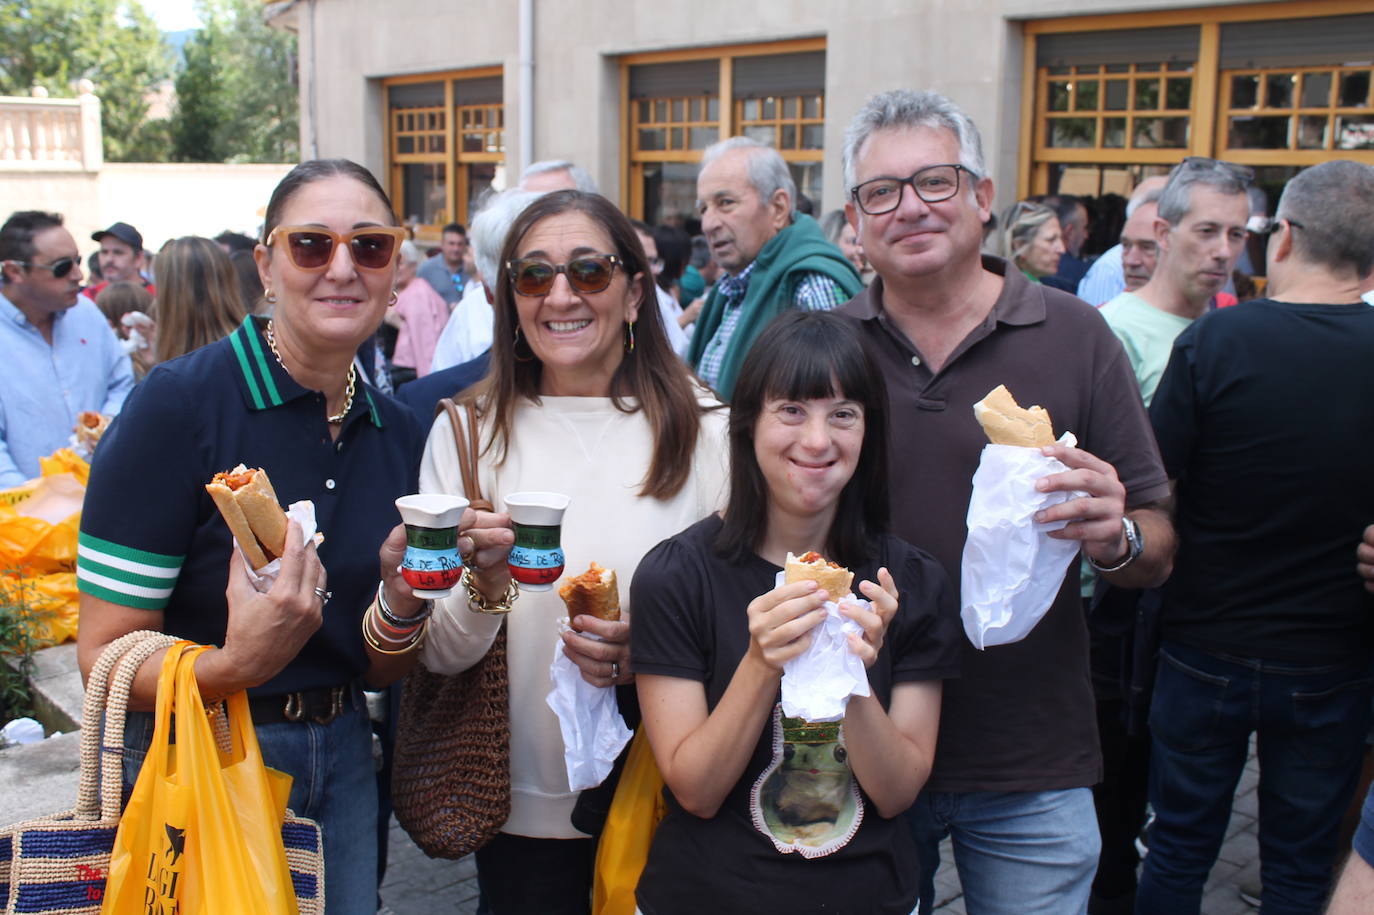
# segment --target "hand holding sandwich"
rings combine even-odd
[[[1114,467],[1082,449],[1056,444],[1040,448],[1045,456],[1058,459],[1070,469],[1065,472],[1049,475],[1037,481],[1036,487],[1040,492],[1077,491],[1088,495],[1052,506],[1037,513],[1034,520],[1041,523],[1068,521],[1068,525],[1059,531],[1051,532],[1049,536],[1057,539],[1081,541],[1084,551],[1099,564],[1112,565],[1128,551],[1121,520],[1125,512],[1125,489],[1119,480]]]
[[[878,583],[865,580],[859,583],[859,592],[871,602],[871,607],[866,609],[851,601],[838,601],[839,611],[860,625],[865,632],[862,636],[850,634],[849,639],[850,650],[863,660],[865,668],[869,668],[876,660],[883,646],[886,630],[898,608],[898,592],[893,577],[884,566],[877,571]]]
[[[197,662],[198,678],[220,695],[259,685],[277,675],[291,662],[322,623],[323,603],[315,589],[327,590],[326,572],[318,557],[314,543],[303,545],[299,526],[291,520],[278,576],[267,592],[258,592],[250,581],[245,556],[237,548],[230,554],[227,590],[228,622],[222,650],[207,653]]]
[[[767,668],[780,679],[784,663],[804,652],[811,642],[810,632],[825,619],[824,603],[832,597],[813,580],[803,580],[781,585],[754,599],[747,608],[750,642],[746,657]]]

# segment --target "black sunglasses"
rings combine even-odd
[[[42,264],[31,262],[13,261],[16,265],[32,268],[37,268],[51,271],[55,278],[62,278],[68,275],[74,267],[79,266],[79,258],[64,257],[50,264]]]
[[[573,290],[580,293],[595,293],[606,289],[611,284],[615,267],[622,264],[618,256],[606,254],[594,254],[575,258],[564,264],[553,264],[537,258],[525,258],[508,261],[506,266],[516,294],[527,296],[545,296],[552,288],[557,274],[564,274]]]

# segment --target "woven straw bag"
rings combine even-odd
[[[136,671],[150,655],[176,642],[174,638],[142,629],[119,638],[105,649],[91,672],[84,697],[80,749],[81,764],[77,804],[71,811],[24,822],[0,831],[0,890],[7,902],[6,913],[35,913],[58,912],[73,915],[100,913],[110,858],[121,809],[122,744],[129,694]],[[102,733],[114,744],[102,751]]]
[[[0,829],[0,900],[6,900],[5,914],[99,915],[122,806],[122,744],[129,697],[136,672],[151,655],[175,643],[177,639],[159,632],[138,630],[113,641],[102,653],[89,676],[84,699],[80,751],[81,762],[77,804],[73,810]],[[300,915],[324,915],[324,876],[321,832],[315,822],[295,816],[288,810],[281,830]]]
[[[487,654],[470,669],[454,676],[436,674],[419,665],[406,679],[401,697],[392,774],[392,799],[398,822],[429,857],[457,859],[474,852],[497,834],[510,812],[508,671],[506,661],[506,630],[503,624]],[[475,509],[491,510],[491,503],[482,498],[477,473],[477,416],[471,401],[463,403],[467,423],[460,422],[459,407],[447,398],[440,402],[449,416],[453,428],[465,494]]]

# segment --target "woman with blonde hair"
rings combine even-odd
[[[1055,211],[1046,205],[1029,201],[1020,201],[1008,210],[1003,219],[1004,227],[1002,231],[1003,251],[1006,257],[1032,281],[1038,283],[1044,278],[1057,273],[1059,261],[1065,250],[1060,223]]]
[[[212,240],[194,235],[168,241],[159,252],[154,263],[155,286],[154,313],[157,329],[154,353],[157,362],[165,362],[226,337],[240,325],[248,311],[241,298],[239,281],[228,255]]]

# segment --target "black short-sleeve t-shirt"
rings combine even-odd
[[[747,735],[756,745],[746,769],[713,818],[703,819],[686,812],[665,787],[668,814],[659,826],[636,894],[645,915],[749,911],[766,899],[768,911],[909,914],[916,901],[919,865],[910,831],[902,818],[881,818],[848,773],[840,735],[783,718],[776,702],[773,715],[759,735]],[[713,515],[656,547],[642,560],[631,586],[633,656],[636,672],[701,681],[710,710],[720,701],[748,647],[747,605],[774,587],[779,567],[755,555],[734,563],[715,552],[712,544],[723,522]],[[885,707],[895,683],[957,677],[960,638],[954,592],[937,561],[897,538],[885,535],[873,560],[853,568],[856,581],[875,580],[878,568],[887,566],[900,592],[899,606],[878,658],[868,671],[870,687]],[[778,843],[795,846],[791,853],[780,850]]]
[[[1354,557],[1364,526],[1374,521],[1374,483],[1369,472],[1374,423],[1374,309],[1364,303],[1333,305],[1258,300],[1205,315],[1179,335],[1150,410],[1168,473],[1178,482],[1176,521],[1180,542],[1173,573],[1164,590],[1163,623],[1165,636],[1207,651],[1302,664],[1349,663],[1368,659],[1374,635],[1374,600],[1354,571]]]

